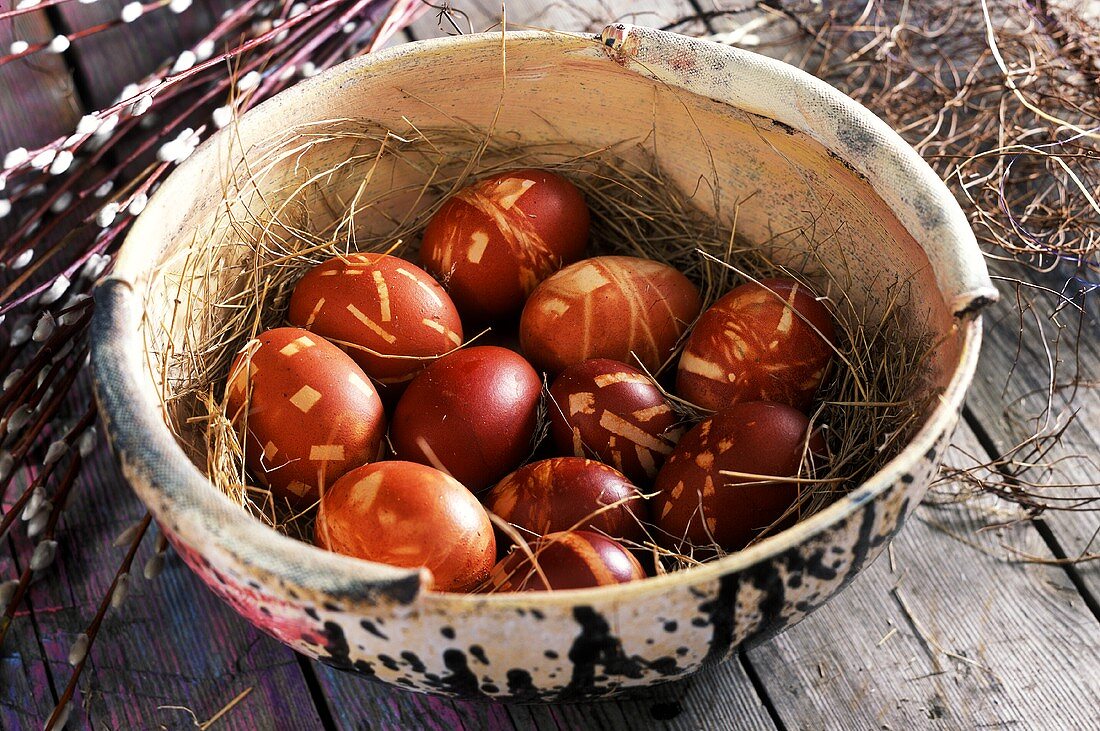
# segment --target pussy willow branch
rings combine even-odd
[[[166,60],[156,72],[124,89],[112,105],[84,116],[74,133],[34,149],[5,151],[0,169],[0,218],[16,217],[16,228],[0,247],[0,500],[19,474],[33,475],[0,518],[0,536],[23,519],[28,537],[39,539],[19,578],[0,582],[0,640],[1,644],[35,574],[49,569],[56,552],[55,529],[74,490],[83,460],[95,445],[95,405],[88,403],[75,421],[66,416],[64,406],[87,361],[86,329],[94,305],[88,295],[95,281],[106,271],[121,240],[160,182],[208,136],[266,98],[346,57],[375,49],[426,9],[418,0],[321,0],[317,2],[250,0],[229,10],[195,45]],[[128,538],[129,548],[91,623],[69,653],[74,670],[46,728],[64,726],[83,667],[109,607],[122,599],[133,559],[151,519],[147,515]],[[128,4],[118,20],[76,31],[45,44],[14,43],[0,64],[39,52],[63,52],[70,42],[162,8],[181,13],[190,6],[189,0]],[[158,574],[167,544],[161,538],[144,572],[148,579]],[[64,1],[50,0],[32,7],[26,4],[0,15],[0,20]],[[68,463],[60,479],[57,471],[66,458]],[[155,125],[142,124],[156,115]]]

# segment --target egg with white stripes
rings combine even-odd
[[[251,474],[270,489],[277,502],[286,502],[296,508],[306,507],[318,501],[321,486],[330,486],[345,473],[376,458],[385,428],[385,417],[378,393],[360,368],[346,353],[316,334],[297,328],[279,328],[266,331],[244,346],[231,365],[227,387],[226,414],[242,438],[245,460]]]
[[[409,380],[433,359],[460,346],[463,341],[463,329],[459,314],[447,293],[428,273],[406,260],[381,253],[355,253],[333,258],[311,269],[298,282],[291,297],[287,317],[290,324],[315,332],[335,343],[351,356],[367,375],[385,387],[401,384]]]
[[[549,390],[548,410],[554,442],[559,453],[598,459],[612,466],[638,484],[645,484],[651,481],[683,432],[671,403],[648,375],[637,369],[617,361],[606,359],[592,359],[568,367],[554,380]]]
[[[601,256],[579,261],[547,278],[532,294],[525,306],[520,319],[520,341],[524,354],[538,367],[554,374],[573,364],[594,358],[607,358],[634,365],[639,363],[654,374],[673,353],[677,343],[699,313],[701,302],[698,289],[688,278],[671,266],[645,258],[621,256]]]
[[[519,169],[491,175],[457,192],[441,205],[424,232],[419,261],[427,270],[443,281],[463,316],[474,322],[493,322],[516,315],[533,289],[549,275],[582,256],[588,240],[590,214],[581,192],[564,177],[540,169]]]

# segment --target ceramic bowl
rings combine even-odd
[[[150,354],[184,351],[197,300],[174,279],[198,233],[210,227],[223,203],[223,178],[235,159],[276,130],[328,119],[364,117],[400,127],[403,115],[425,126],[489,126],[502,93],[501,35],[476,35],[412,43],[348,62],[272,98],[206,143],[165,181],[132,228],[113,271],[96,290],[93,354],[97,394],[107,430],[127,478],[188,566],[247,620],[308,656],[401,687],[450,695],[505,697],[526,701],[583,699],[682,676],[792,625],[836,594],[880,553],[922,497],[941,462],[974,371],[980,345],[980,308],[995,297],[978,246],[958,205],[934,172],[887,125],[838,91],[796,68],[755,54],[646,28],[614,24],[597,37],[537,32],[507,34],[507,72],[496,130],[529,142],[567,139],[590,148],[650,136],[665,175],[688,193],[712,170],[726,191],[755,192],[739,206],[737,231],[752,242],[805,223],[806,210],[823,209],[817,230],[846,233],[807,242],[824,262],[843,263],[851,285],[847,293],[873,317],[904,288],[903,306],[914,327],[941,341],[928,365],[926,390],[935,394],[919,428],[896,457],[858,488],[814,516],[746,550],[693,569],[615,587],[533,594],[455,595],[428,591],[420,574],[321,551],[269,529],[215,489],[177,441],[184,427],[166,423],[161,382]],[[277,200],[293,172],[290,164],[267,172],[263,193]],[[233,260],[209,264],[232,272]]]

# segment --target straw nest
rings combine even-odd
[[[696,191],[678,190],[665,179],[643,140],[603,149],[581,149],[569,144],[521,145],[473,129],[387,130],[364,120],[333,120],[286,132],[251,154],[229,177],[223,211],[213,229],[197,237],[186,258],[178,286],[190,296],[175,315],[187,321],[172,349],[157,349],[153,365],[161,379],[165,411],[179,439],[217,487],[251,514],[288,535],[311,541],[313,511],[292,512],[249,475],[244,466],[242,443],[224,412],[225,382],[233,355],[264,329],[283,325],[287,302],[297,279],[315,264],[353,251],[388,252],[415,261],[420,232],[446,196],[485,174],[522,166],[544,167],[567,177],[584,192],[592,213],[590,255],[619,254],[647,257],[676,266],[699,286],[707,304],[738,284],[770,276],[789,276],[807,281],[829,303],[838,324],[837,353],[811,422],[826,433],[831,453],[827,465],[800,473],[802,496],[794,508],[800,519],[816,512],[868,478],[898,452],[918,425],[931,394],[928,356],[938,343],[896,303],[881,314],[868,318],[846,294],[852,287],[841,263],[822,261],[815,253],[821,232],[807,229],[788,230],[768,241],[745,241],[716,217],[702,213],[691,200]],[[294,187],[260,195],[264,179],[278,166],[298,165],[309,156]],[[720,554],[675,555],[648,539],[659,571],[676,570]],[[673,398],[685,425],[700,420],[706,412]],[[666,389],[675,371],[675,356],[651,377]],[[736,205],[713,189],[707,192],[718,212],[730,205],[736,222]],[[780,266],[799,251],[798,268]],[[504,525],[515,541],[525,538]],[[332,190],[352,191],[351,195],[333,196]],[[546,440],[546,429],[537,430],[537,440]]]

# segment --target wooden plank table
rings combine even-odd
[[[1060,559],[1100,550],[1097,512],[1053,513],[1036,522],[1021,521],[1019,510],[992,497],[965,501],[951,499],[961,487],[945,479],[916,512],[889,551],[831,603],[780,637],[693,677],[617,701],[557,706],[527,706],[451,701],[392,690],[306,660],[257,631],[220,602],[172,555],[155,584],[136,577],[124,609],[109,616],[92,653],[70,728],[190,728],[210,719],[239,697],[216,727],[238,729],[579,728],[640,729],[1100,728],[1100,560],[1070,566]],[[69,676],[68,649],[93,613],[122,556],[110,541],[144,513],[102,444],[88,462],[60,531],[57,569],[33,584],[30,599],[0,653],[0,729],[39,729]],[[0,69],[0,153],[66,133],[89,105],[109,101],[123,85],[200,31],[227,6],[224,0],[196,3],[181,25],[152,17],[128,32],[83,42],[60,56]],[[984,463],[1024,437],[1004,410],[1028,411],[1043,394],[1044,329],[1021,339],[1014,291],[1006,291],[1006,301],[989,312],[983,360],[951,460],[956,467]],[[699,9],[738,9],[750,3],[604,0],[544,3],[530,1],[508,3],[510,24],[567,29],[592,28],[614,18],[661,26]],[[1073,394],[1055,389],[1054,404],[1078,411],[1051,459],[1089,453],[1094,459],[1066,459],[1056,479],[1092,483],[1100,472],[1100,391],[1086,388]],[[68,4],[51,13],[35,12],[16,29],[0,27],[0,44],[13,32],[32,41],[117,13],[122,1],[106,0],[96,5]],[[0,549],[0,581],[17,574],[29,553],[16,530]],[[500,9],[495,0],[458,2],[476,31],[494,26]],[[1085,380],[1100,381],[1100,344],[1084,338],[1074,364]],[[430,13],[409,29],[408,40],[447,32]],[[700,33],[729,30],[729,19],[684,29]],[[1096,330],[1100,315],[1093,301],[1082,327]],[[147,541],[135,566],[147,559],[151,542]],[[1018,362],[1013,380],[1005,381],[1011,363]],[[113,56],[130,59],[126,65],[108,63]]]

